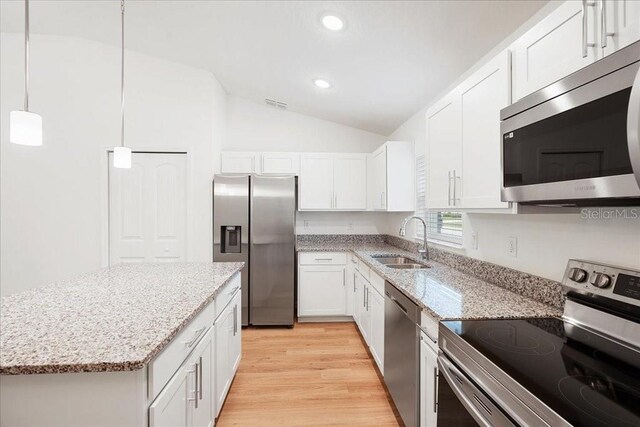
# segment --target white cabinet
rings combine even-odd
[[[365,154],[360,154],[344,153],[344,154],[333,154],[333,174],[334,200],[334,209],[339,210],[365,210],[367,203],[367,158]]]
[[[362,326],[362,312],[364,311],[365,297],[364,288],[365,282],[358,270],[354,271],[354,283],[353,290],[354,296],[353,305],[353,317],[355,322],[360,330],[362,335],[364,336],[364,332]]]
[[[438,378],[437,355],[437,344],[432,343],[426,335],[422,332],[420,342],[420,427],[435,427],[437,424],[437,382]]]
[[[221,173],[260,173],[259,164],[259,154],[254,152],[223,152],[221,155]]]
[[[215,389],[216,417],[218,416],[225,400],[239,364],[241,355],[241,292],[239,289],[223,311],[216,320],[215,325]]]
[[[346,315],[346,265],[320,265],[314,266],[306,265],[299,267],[298,316],[342,316]]]
[[[461,145],[461,121],[459,92],[454,91],[432,106],[427,112],[426,122],[427,136],[427,208],[434,210],[448,210],[456,206],[457,198],[455,191],[458,187],[458,177],[461,173],[462,168]],[[499,126],[499,116],[496,119]]]
[[[334,199],[333,184],[333,159],[331,153],[310,153],[301,155],[300,175],[299,182],[299,210],[329,210],[333,208]]]
[[[514,43],[511,48],[513,52],[513,89],[514,101],[519,99],[594,62],[602,57],[602,51],[597,42],[598,30],[597,32],[598,19],[597,6],[595,2],[588,2],[583,12],[582,1],[566,1]],[[586,31],[583,37],[583,24]],[[583,22],[583,13],[587,13],[585,18]]]
[[[394,211],[413,211],[415,207],[415,176],[414,172],[415,160],[413,142],[397,141],[388,141],[370,155],[370,170],[368,175],[370,204],[373,210]]]
[[[369,346],[374,359],[381,373],[384,374],[384,342],[385,300],[383,296],[371,285],[367,285],[367,308],[370,317]]]
[[[366,210],[367,163],[365,154],[339,153],[306,153],[301,155],[301,161],[299,185],[299,210]]]
[[[509,208],[509,203],[501,201],[501,176],[500,124],[499,115],[501,110],[510,104],[510,53],[504,50],[459,86],[461,141],[461,164],[459,173],[454,169],[455,179],[452,191],[454,193],[455,205],[468,209],[480,209]]]
[[[353,316],[355,321],[355,310],[354,312],[355,304],[355,278],[357,262],[357,258],[351,254],[348,258],[346,270],[346,316]]]
[[[212,408],[213,402],[212,388],[213,384],[211,380],[212,376],[213,346],[214,328],[210,329],[200,341],[187,361],[177,372],[150,406],[149,411],[149,427],[209,427],[214,420]]]
[[[260,155],[261,163],[261,174],[272,174],[299,175],[299,165],[300,155],[297,153],[291,153],[265,152]]]
[[[605,56],[610,54],[636,41],[640,40],[640,1],[636,0],[600,0],[599,4],[602,17],[603,28],[600,29],[600,35],[599,42],[604,51]]]

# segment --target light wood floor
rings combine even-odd
[[[308,323],[295,325],[293,329],[248,328],[242,331],[243,354],[239,369],[217,423],[218,427],[237,426],[399,426],[390,400],[354,323]]]

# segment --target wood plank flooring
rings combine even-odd
[[[399,426],[398,417],[371,359],[354,323],[307,323],[295,325],[294,329],[276,328],[249,328],[242,331],[243,354],[239,369],[217,423],[218,427],[243,426]]]

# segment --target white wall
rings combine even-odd
[[[233,151],[283,151],[306,152],[358,152],[371,153],[388,139],[384,136],[298,113],[282,110],[231,95],[227,99],[227,137],[223,149]],[[358,234],[379,233],[385,226],[385,214],[374,212],[298,212],[296,216],[296,229],[298,234]]]
[[[100,268],[103,258],[101,229],[105,213],[101,190],[101,162],[106,162],[105,148],[119,144],[120,112],[119,52],[117,48],[85,40],[65,37],[31,35],[31,109],[43,116],[44,144],[41,148],[9,144],[8,118],[10,110],[23,109],[23,34],[1,33],[0,99],[1,155],[1,226],[0,291],[4,295]],[[193,197],[189,253],[193,260],[211,260],[211,181],[215,163],[214,153],[225,133],[225,92],[211,73],[133,52],[126,53],[126,144],[136,148],[177,148],[189,150],[193,157],[191,183]]]
[[[534,274],[555,280],[561,280],[568,258],[580,258],[626,266],[640,268],[640,217],[633,219],[582,219],[581,214],[537,214],[519,215],[497,214],[463,214],[464,240],[465,249],[456,251],[472,257]],[[390,135],[390,139],[414,140],[416,144],[416,152],[426,152],[426,111],[439,97],[411,117]],[[444,95],[526,31],[560,4],[560,2],[551,2],[520,28],[497,46],[441,94]],[[518,254],[515,258],[507,254],[506,246],[508,237],[518,237]],[[389,217],[385,232],[391,234],[396,233],[396,226],[400,218]],[[472,231],[478,233],[479,246],[477,250],[469,249]]]
[[[246,151],[298,151],[311,152],[315,151],[324,152],[372,152],[387,140],[385,136],[376,134],[347,126],[290,111],[282,110],[235,96],[229,95],[227,102],[228,126],[228,137],[223,147],[225,150]]]

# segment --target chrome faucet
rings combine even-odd
[[[422,224],[424,229],[423,236],[423,247],[418,249],[418,253],[421,254],[422,259],[429,260],[428,248],[427,243],[427,228],[426,223],[422,217],[416,216],[410,216],[405,218],[400,228],[399,233],[400,236],[403,237],[406,235],[406,226],[408,222],[412,219],[419,220]]]

